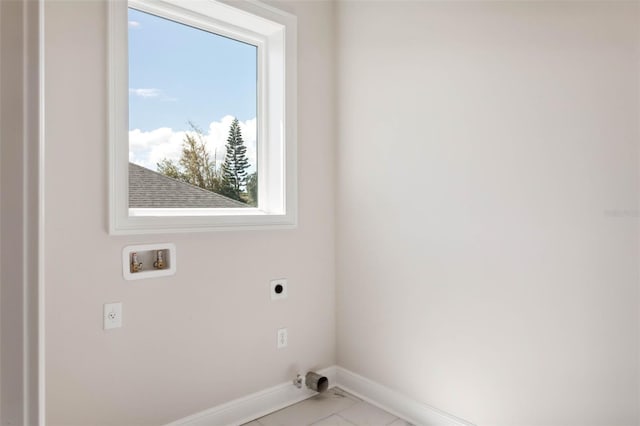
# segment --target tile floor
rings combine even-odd
[[[396,417],[391,414],[363,401],[352,395],[338,388],[333,388],[324,393],[270,414],[248,423],[242,426],[371,426],[414,426],[409,423]]]

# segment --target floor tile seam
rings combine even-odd
[[[350,406],[342,408],[341,410],[333,412],[335,413],[333,414],[338,414],[350,409],[351,409],[355,406],[362,403],[366,403],[365,401],[353,398],[347,392],[346,396],[342,396],[344,397],[352,400],[354,402]]]
[[[353,422],[341,415],[344,412],[351,409],[359,404],[364,404],[375,408],[394,417],[388,422],[384,426],[389,426],[390,425],[398,420],[407,421],[402,419],[375,405],[363,400],[359,400],[358,403],[354,404],[339,411],[334,413],[349,423],[354,424]],[[360,425],[355,425],[358,426]]]
[[[404,421],[406,424],[406,421],[405,420],[398,417],[395,417],[393,420],[386,424],[386,426],[392,425],[395,422],[399,420]]]
[[[339,414],[338,415],[348,410],[352,409],[359,404],[363,404],[372,405],[367,402],[362,400],[359,400],[354,404],[341,410],[336,412],[335,414]],[[342,417],[344,416],[339,416]],[[347,420],[346,418],[345,420]]]
[[[407,422],[405,420],[394,416],[394,418],[390,421],[387,423],[385,423],[385,426],[388,426],[399,420],[401,420]],[[349,423],[354,425],[357,426],[362,426],[352,422],[351,420],[344,417],[338,413],[335,414],[338,416]],[[385,413],[389,413],[387,412],[385,411]]]
[[[348,419],[345,418],[338,413],[334,414],[339,417],[348,423],[353,425],[356,426],[360,426],[355,423],[354,423]]]
[[[351,408],[356,405],[363,401],[356,400],[352,398],[350,394],[346,393],[346,395],[342,395],[343,398],[345,398],[349,399],[353,401],[353,404],[338,411],[333,411],[329,414],[326,416],[322,418],[317,420],[309,425],[310,426],[314,425],[329,418],[330,417],[335,415],[339,417],[348,423],[355,426],[359,426],[339,415],[339,413],[346,410]]]
[[[334,416],[336,416],[338,417],[349,424],[355,426],[360,426],[344,418],[337,413],[331,413],[325,417],[318,420],[308,425],[309,426],[313,426]]]

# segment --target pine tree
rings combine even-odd
[[[238,119],[234,118],[230,128],[226,146],[226,153],[224,162],[222,165],[222,178],[220,192],[224,195],[230,198],[241,201],[246,202],[246,195],[245,191],[247,183],[247,179],[248,175],[246,169],[250,167],[246,154],[246,149],[242,137]]]
[[[248,174],[247,170],[250,166],[246,152],[247,148],[244,144],[238,119],[234,118],[229,130],[227,141],[225,158],[223,163],[219,169],[215,158],[211,161],[203,133],[196,125],[190,122],[191,132],[185,134],[182,144],[182,151],[180,159],[176,162],[165,158],[157,164],[157,171],[171,178],[197,186],[226,196],[253,206],[257,206],[257,173]]]

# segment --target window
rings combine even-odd
[[[291,227],[296,223],[295,112],[295,17],[255,2],[233,2],[233,7],[221,1],[149,0],[131,0],[127,2],[110,2],[110,233],[115,234]]]

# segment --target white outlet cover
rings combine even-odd
[[[288,343],[288,332],[286,328],[282,328],[277,330],[277,348],[279,349],[287,347]]]
[[[105,330],[122,327],[122,302],[117,302],[115,303],[110,303],[104,304],[103,315],[103,322]]]
[[[288,286],[287,279],[275,279],[270,281],[270,288],[271,300],[287,299],[288,295]],[[279,294],[276,290],[280,285],[281,291]]]

